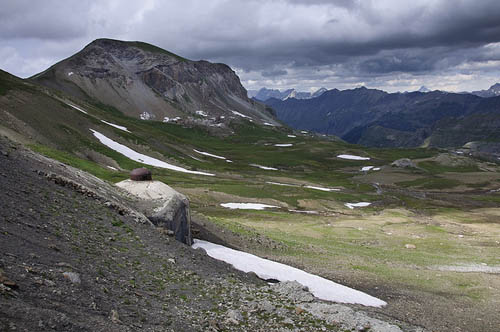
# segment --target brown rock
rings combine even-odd
[[[130,179],[134,181],[151,181],[152,179],[152,175],[151,171],[145,168],[139,168],[132,170],[130,174]]]

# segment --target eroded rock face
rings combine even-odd
[[[177,240],[188,245],[192,245],[191,224],[191,219],[189,205],[189,201],[187,197],[160,181],[141,181],[125,180],[115,184],[119,187],[125,190],[135,197],[139,198],[139,208],[149,219],[154,224],[158,227],[166,228],[174,232],[174,235]]]

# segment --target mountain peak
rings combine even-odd
[[[224,64],[189,60],[156,46],[141,41],[123,41],[103,38],[90,42],[84,49],[32,78],[36,82],[68,93],[78,98],[111,106],[129,116],[138,118],[168,122],[172,118],[179,118],[191,122],[197,118],[202,125],[222,128],[222,124],[213,119],[227,119],[222,122],[251,120],[260,123],[270,123],[279,125],[270,112],[266,111],[264,106],[248,99],[246,90],[241,84],[240,79],[230,67]]]

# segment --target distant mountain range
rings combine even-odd
[[[268,89],[264,87],[259,90],[249,90],[247,95],[251,98],[254,98],[260,101],[265,101],[271,98],[277,98],[275,99],[285,100],[290,98],[301,99],[309,99],[313,98],[318,97],[325,92],[329,90],[323,87],[312,93],[310,92],[300,92],[293,89],[289,89],[282,91],[275,89]]]
[[[300,99],[290,98],[283,100],[276,98],[268,99],[264,102],[275,110],[279,119],[294,128],[339,136],[347,142],[377,147],[413,147],[425,145],[436,146],[460,146],[471,141],[500,141],[500,97],[485,98],[480,96],[498,95],[500,84],[496,84],[488,90],[479,92],[462,94],[439,91],[424,92],[390,93],[375,89],[359,88],[341,91],[336,89],[328,90],[316,98]]]

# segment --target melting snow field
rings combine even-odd
[[[203,248],[209,256],[233,265],[235,268],[244,272],[253,272],[263,279],[275,279],[281,281],[296,281],[303,285],[308,287],[312,294],[318,298],[329,301],[344,303],[359,304],[367,306],[380,307],[386,305],[386,302],[362,292],[350,288],[290,266],[264,259],[254,255],[232,249],[205,241],[195,239],[192,248]]]
[[[354,209],[356,207],[366,207],[372,204],[368,202],[360,202],[358,203],[345,203],[344,205],[350,209]]]
[[[216,155],[201,151],[199,151],[195,149],[192,150],[199,154],[215,158],[219,159],[226,160],[226,158],[221,156]]]
[[[129,132],[130,134],[130,132],[126,127],[118,125],[102,120],[99,120],[102,122],[110,126],[114,127],[123,131]]]
[[[264,166],[256,164],[250,164],[250,166],[256,167],[266,170],[270,170],[277,171],[278,169],[276,168]]]
[[[278,206],[256,203],[222,203],[221,206],[231,209],[236,209],[257,210],[263,210],[266,208],[278,208]]]
[[[293,144],[287,143],[285,144],[274,144],[274,146],[279,147],[289,147],[293,146]]]
[[[340,154],[342,155],[338,155],[337,158],[352,160],[370,160],[370,158],[368,157],[363,157],[354,155],[344,154]]]
[[[95,137],[103,144],[108,147],[121,154],[135,161],[145,164],[161,168],[170,169],[170,170],[199,175],[214,176],[214,174],[196,171],[192,171],[181,167],[170,164],[152,157],[147,156],[143,154],[137,152],[131,149],[126,146],[116,142],[112,140],[100,133],[92,129],[90,129]]]

